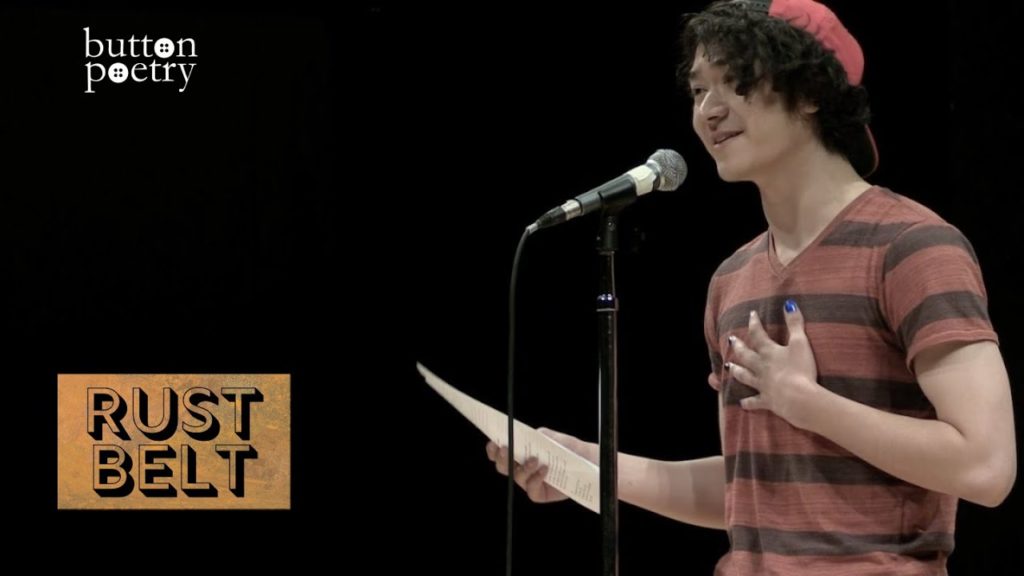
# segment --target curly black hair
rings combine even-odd
[[[851,142],[862,136],[870,117],[867,90],[861,86],[850,86],[843,65],[809,33],[771,16],[751,2],[731,0],[717,0],[701,13],[684,15],[684,26],[681,36],[681,58],[677,71],[677,81],[689,94],[689,73],[699,45],[705,49],[710,61],[725,68],[725,80],[734,85],[737,93],[746,96],[766,83],[781,97],[787,110],[794,113],[802,102],[818,106],[812,120],[816,131],[826,149],[851,159]]]

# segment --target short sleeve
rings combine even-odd
[[[905,353],[906,366],[912,370],[915,357],[922,350],[939,344],[956,341],[965,342],[988,340],[999,342],[988,315],[987,296],[978,259],[968,239],[956,228],[945,223],[928,223],[910,227],[894,240],[885,253],[883,268],[882,311]]]

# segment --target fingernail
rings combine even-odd
[[[796,302],[791,299],[787,299],[785,303],[785,311],[788,313],[792,313],[796,312],[797,308]]]
[[[731,347],[733,346],[736,338],[735,335],[730,335],[727,340],[728,340],[728,346]]]
[[[755,316],[756,312],[757,311],[751,310],[749,314],[750,317],[753,318]]]
[[[724,364],[724,368],[727,370],[731,370],[732,364],[731,362],[727,362]]]

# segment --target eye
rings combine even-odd
[[[698,86],[690,86],[689,90],[692,97],[696,98],[702,95],[706,92],[705,88]]]

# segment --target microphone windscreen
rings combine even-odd
[[[658,149],[648,160],[653,162],[659,167],[660,177],[657,184],[656,189],[660,191],[669,191],[674,190],[680,186],[687,176],[688,170],[686,162],[678,152],[670,149]]]

